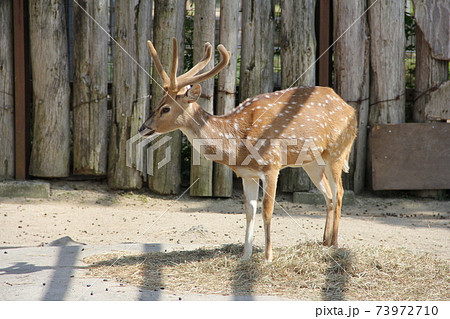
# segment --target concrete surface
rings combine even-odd
[[[232,296],[189,294],[181,294],[161,289],[156,291],[145,290],[137,287],[101,278],[90,278],[86,276],[86,264],[82,263],[83,258],[91,255],[125,251],[139,253],[154,251],[193,250],[200,247],[193,245],[135,244],[128,244],[101,246],[91,246],[71,241],[69,237],[64,237],[46,246],[42,247],[0,247],[0,301],[7,301],[17,300],[22,301],[57,300],[66,300],[70,301],[83,300],[108,301],[163,300],[167,301],[174,300],[218,300],[284,300],[276,297],[258,296]]]
[[[320,192],[316,191],[311,191],[309,192],[294,192],[293,195],[293,202],[295,203],[315,205],[325,205],[325,200],[323,196]],[[343,198],[343,205],[351,205],[355,204],[355,196],[354,192],[349,190],[345,190]]]
[[[47,182],[39,181],[8,181],[0,182],[0,197],[10,197],[8,198],[17,197],[40,198],[48,198],[50,194],[50,184]]]

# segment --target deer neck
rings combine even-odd
[[[185,118],[185,125],[180,129],[187,137],[191,143],[196,139],[240,139],[244,137],[241,130],[234,120],[232,113],[221,116],[216,116],[209,113],[196,103],[191,103]]]

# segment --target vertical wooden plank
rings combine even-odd
[[[415,1],[416,15],[418,24],[416,27],[416,59],[415,82],[415,100],[413,108],[413,118],[415,122],[430,122],[430,118],[435,117],[446,119],[450,117],[448,111],[450,107],[448,103],[448,99],[450,95],[450,82],[447,81],[448,75],[448,61],[437,60],[433,56],[433,52],[420,25],[422,22],[424,28],[430,29],[430,23],[437,28],[437,32],[446,33],[439,27],[441,20],[445,20],[445,11],[442,11],[443,17],[439,14],[431,16],[436,18],[435,22],[427,13],[437,12],[437,7],[441,4],[437,2],[419,3],[422,1]],[[431,190],[428,187],[418,193],[420,197],[423,192],[430,194]],[[438,196],[445,191],[435,191],[434,196]],[[441,41],[431,40],[432,44],[435,46],[440,44],[434,43]],[[445,39],[444,35],[438,39]],[[441,178],[445,179],[444,173]],[[445,161],[441,157],[440,161]]]
[[[281,82],[282,88],[287,88],[294,84],[294,86],[314,86],[316,81],[315,76],[316,71],[315,67],[311,67],[316,59],[315,12],[316,0],[286,0],[281,2],[281,41],[280,45],[281,59]],[[280,188],[283,192],[306,191],[310,190],[311,186],[309,178],[302,168],[286,168],[281,171],[279,181]]]
[[[30,43],[29,22],[29,2],[13,1],[14,25],[14,72],[15,78],[14,82],[15,120],[15,178],[18,180],[24,180],[29,176],[29,171],[31,148],[30,109],[31,111],[33,93],[31,71]]]
[[[74,4],[74,67],[73,94],[73,168],[74,174],[91,175],[105,175],[107,171],[107,139],[108,135],[107,124],[107,80],[108,36],[95,22],[106,28],[108,23],[108,0],[93,1],[81,0]]]
[[[331,86],[331,53],[328,49],[331,44],[331,17],[331,4],[330,0],[319,0],[318,4],[319,18],[318,25],[319,29],[318,42],[318,56],[321,57],[318,62],[317,69],[318,67],[318,86]]]
[[[201,60],[203,54],[203,50],[205,42],[209,42],[215,49],[215,0],[206,0],[199,3],[195,3],[194,28],[194,55],[193,59],[194,65]],[[191,164],[190,179],[191,184],[190,193],[191,196],[212,196],[212,188],[213,163],[201,155],[199,165]],[[202,89],[202,94],[197,103],[205,110],[210,113],[214,112],[213,108],[214,90],[214,77],[201,83]],[[215,59],[211,59],[203,71],[207,71],[213,68]],[[194,183],[198,178],[198,182]]]
[[[178,41],[179,54],[178,59],[178,67],[177,74],[184,74],[184,58],[185,54],[184,50],[185,44],[185,29],[186,7],[186,0],[178,0],[177,6],[176,31],[176,37]]]
[[[405,52],[404,15],[404,1],[379,0],[368,12],[369,16],[370,34],[370,55],[371,59],[370,63],[371,67],[370,80],[370,103],[369,124],[372,126],[376,124],[401,123],[405,121],[405,69],[404,56]],[[368,0],[368,6],[372,5],[376,0]]]
[[[370,33],[370,83],[369,116],[368,121],[370,127],[380,124],[396,124],[405,122],[405,65],[404,60],[405,48],[404,19],[404,1],[396,1],[380,0],[375,3],[376,0],[368,0],[367,6],[372,6],[368,13],[368,17]],[[367,164],[368,168],[366,171],[371,175],[372,169],[371,155],[369,155]],[[372,177],[366,179],[367,182],[372,183]],[[369,143],[369,154],[372,151]]]
[[[114,37],[118,44],[114,46],[113,104],[108,163],[108,183],[111,188],[118,189],[133,189],[142,187],[142,179],[138,170],[126,166],[126,141],[138,133],[139,126],[145,117],[147,106],[147,97],[149,93],[149,78],[147,74],[149,67],[149,58],[146,48],[146,39],[148,39],[151,28],[151,0],[135,0],[131,1],[116,0],[115,14]]]
[[[221,115],[230,112],[235,107],[236,99],[236,79],[238,27],[239,0],[232,0],[228,1],[221,1],[220,6],[220,28],[219,41],[231,52],[230,63],[218,74],[218,82],[217,99],[216,114]],[[214,163],[213,195],[217,197],[231,197],[232,193],[233,179],[233,173],[227,166],[218,163]]]
[[[15,167],[14,129],[14,89],[13,38],[13,9],[11,0],[0,1],[0,48],[3,48],[0,52],[0,180],[14,178]]]
[[[358,113],[358,133],[350,161],[350,177],[349,181],[353,181],[353,188],[355,193],[359,193],[363,190],[365,182],[367,130],[369,105],[369,42],[367,25],[367,16],[363,16],[357,20],[365,10],[366,0],[359,0],[351,2],[343,0],[334,0],[333,4],[334,22],[334,37],[337,38],[344,34],[336,43],[334,49],[334,59],[335,81],[336,92],[348,103],[354,107]],[[349,29],[347,28],[356,21],[356,23]],[[351,184],[346,186],[351,189]]]
[[[134,12],[135,12],[135,45],[136,55],[139,66],[137,66],[136,87],[136,99],[132,101],[133,105],[133,112],[131,118],[130,127],[131,131],[130,135],[133,136],[137,133],[143,122],[148,116],[150,112],[150,99],[151,95],[150,87],[151,79],[149,75],[151,64],[151,58],[147,46],[147,42],[151,37],[153,26],[152,12],[153,8],[153,0],[139,0],[136,4]]]
[[[448,73],[448,61],[437,60],[433,58],[430,46],[427,42],[423,32],[418,25],[416,28],[416,59],[415,82],[415,99],[413,114],[414,122],[427,122],[428,117],[426,106],[430,99],[430,89],[435,89],[444,82],[447,81]]]
[[[412,0],[414,7],[414,14],[418,28],[419,26],[431,48],[432,58],[440,60],[450,60],[450,39],[449,35],[450,25],[450,4],[448,0]]]
[[[31,0],[30,5],[30,27],[31,59],[33,83],[33,140],[30,163],[30,175],[41,177],[67,177],[70,172],[70,128],[69,121],[70,99],[70,90],[68,74],[68,51],[64,5],[64,0]]]
[[[30,149],[30,122],[29,113],[32,95],[32,91],[30,75],[29,44],[29,21],[28,17],[29,11],[28,5],[22,1],[13,1],[14,37],[14,99],[15,143],[15,179],[20,180],[26,180],[28,172]]]
[[[181,132],[178,130],[164,135],[171,137],[169,142],[165,143],[161,148],[156,149],[153,155],[155,164],[152,176],[148,176],[148,185],[151,191],[160,194],[176,194],[180,191],[181,177]],[[180,29],[179,24],[184,22],[178,20],[178,10],[184,10],[184,3],[177,0],[155,0],[153,32],[153,43],[163,66],[164,66],[168,72],[171,63],[172,51],[172,36],[180,40]],[[156,108],[157,104],[163,96],[164,92],[160,85],[153,81],[151,93],[151,105],[152,109]],[[166,157],[166,148],[170,149],[171,160],[165,165],[158,169],[156,165]],[[155,69],[153,70],[152,79],[161,83],[161,80]],[[178,52],[183,53],[183,46],[181,46]]]
[[[241,101],[259,94],[273,91],[274,41],[274,3],[270,0],[250,0],[242,2],[242,43],[241,54],[240,77],[240,94],[239,99]]]
[[[287,0],[281,2],[281,36],[280,51],[282,63],[281,67],[282,79],[282,88],[287,88],[294,84],[294,86],[314,86],[316,81],[315,74],[315,67],[311,67],[316,58],[315,16],[314,16],[316,0]]]

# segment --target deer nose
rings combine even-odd
[[[142,125],[139,129],[139,133],[141,133],[145,130],[148,129],[145,124],[146,123],[142,124]]]
[[[152,130],[148,128],[145,124],[144,124],[140,127],[139,132],[141,135],[142,136],[148,136],[152,135],[155,131],[156,130]]]

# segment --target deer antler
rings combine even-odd
[[[147,41],[147,45],[150,53],[153,59],[155,68],[162,79],[164,83],[163,86],[165,87],[169,87],[170,83],[170,79],[167,74],[164,70],[157,53],[151,41]]]
[[[172,56],[172,60],[170,74],[170,89],[174,90],[177,89],[177,78],[178,60],[178,46],[176,38],[172,38],[173,45]]]
[[[163,80],[165,89],[176,93],[186,86],[196,84],[208,79],[214,76],[222,70],[228,63],[230,58],[230,54],[222,44],[217,47],[221,57],[218,64],[212,69],[202,74],[197,75],[208,63],[212,56],[212,47],[210,43],[205,43],[204,50],[204,54],[202,60],[197,63],[193,68],[184,74],[178,77],[176,75],[178,64],[178,47],[176,38],[173,38],[172,62],[170,72],[170,78],[166,73],[160,61],[157,53],[151,41],[146,41],[151,55],[154,61],[155,68]]]
[[[183,81],[187,79],[192,77],[203,69],[209,62],[211,58],[212,54],[212,45],[208,42],[206,42],[204,46],[204,53],[202,59],[190,70],[184,74],[180,76],[179,75],[179,79]]]
[[[217,47],[221,57],[219,63],[212,69],[202,74],[194,75],[204,68],[209,61],[211,56],[211,46],[208,42],[205,46],[205,54],[203,59],[187,73],[177,78],[179,88],[185,87],[187,85],[191,85],[199,83],[213,77],[223,69],[228,63],[230,58],[230,54],[223,45],[219,44]],[[209,52],[209,56],[206,62],[205,57],[208,51]],[[209,46],[207,49],[207,45]]]

